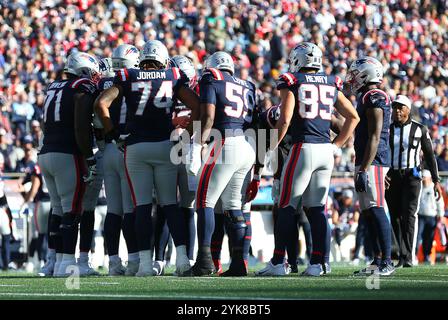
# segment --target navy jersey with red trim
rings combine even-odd
[[[80,151],[77,145],[75,137],[74,120],[74,110],[75,106],[74,99],[75,94],[80,93],[88,94],[94,96],[97,89],[96,85],[91,80],[84,78],[64,80],[56,80],[47,87],[44,108],[44,136],[43,145],[40,154],[44,154],[50,152],[55,152],[79,155]],[[85,106],[91,108],[93,106]]]
[[[342,82],[339,77],[322,73],[309,74],[296,72],[297,73],[286,73],[281,75],[277,83],[277,90],[288,89],[294,94],[295,100],[295,106],[293,115],[290,126],[292,141],[294,143],[302,142],[307,143],[330,143],[330,135],[331,117],[334,104],[337,100],[338,92],[342,86]]]
[[[383,91],[379,89],[374,89],[372,90],[364,91],[357,97],[357,111],[360,118],[360,121],[355,130],[355,138],[354,145],[356,157],[355,165],[361,165],[364,156],[365,150],[368,140],[368,122],[366,114],[366,110],[370,108],[379,108],[383,110],[383,124],[380,139],[376,156],[371,165],[386,166],[390,166],[389,135],[389,130],[391,119],[391,108],[389,96]]]
[[[253,112],[256,108],[256,88],[254,84],[248,81],[242,80],[231,75],[230,73],[223,71],[211,68],[204,72],[200,80],[199,86],[201,103],[211,104],[215,105],[215,115],[213,128],[218,130],[224,135],[226,130],[234,130],[239,129],[244,130],[248,124],[252,122],[252,116]]]
[[[173,129],[172,120],[172,115],[177,98],[177,94],[179,90],[188,80],[185,74],[178,68],[171,68],[169,69],[153,70],[123,69],[118,72],[114,79],[114,83],[122,87],[127,107],[126,132],[131,135],[126,139],[126,143],[129,145],[141,142],[154,142],[168,140]]]
[[[33,163],[27,167],[25,171],[26,175],[22,183],[22,185],[32,181],[32,177],[35,176],[39,179],[40,183],[39,189],[38,190],[34,198],[33,202],[46,201],[50,201],[50,197],[40,168],[38,164]]]
[[[109,109],[110,117],[113,124],[114,128],[118,128],[120,134],[125,134],[126,118],[127,107],[124,96],[120,102],[119,99],[113,101]],[[114,77],[110,77],[108,78],[104,78],[99,81],[98,86],[98,94],[103,91],[111,87],[114,83]]]

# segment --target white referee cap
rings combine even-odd
[[[411,109],[411,104],[412,104],[409,98],[403,95],[397,95],[396,99],[392,102],[392,104],[397,103],[401,104]]]

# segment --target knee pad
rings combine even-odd
[[[73,229],[78,227],[80,220],[81,216],[77,214],[69,213],[64,213],[61,220],[61,229]]]
[[[225,215],[227,218],[232,229],[234,229],[234,230],[247,228],[246,220],[245,219],[241,211],[237,212],[227,211],[226,210]]]

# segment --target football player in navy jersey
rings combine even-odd
[[[293,146],[283,167],[280,186],[279,208],[276,226],[276,231],[275,248],[273,257],[266,267],[255,274],[260,276],[283,275],[288,274],[289,268],[284,264],[285,248],[293,241],[297,241],[294,230],[297,226],[294,215],[299,205],[306,207],[308,212],[308,219],[311,224],[313,248],[309,265],[302,275],[313,276],[319,276],[325,273],[326,262],[325,255],[328,250],[329,227],[325,213],[325,208],[334,160],[334,152],[343,145],[352,134],[359,120],[356,110],[340,90],[343,82],[337,77],[320,72],[322,65],[322,51],[314,44],[305,42],[296,46],[289,55],[289,72],[281,75],[277,87],[280,91],[281,101],[281,112],[275,128],[279,130],[278,140],[281,141],[290,127]],[[341,131],[334,141],[330,141],[330,130],[333,106],[346,120]]]
[[[78,52],[70,55],[64,68],[67,79],[54,81],[47,88],[44,109],[44,138],[38,161],[45,179],[50,195],[53,212],[50,224],[50,234],[54,236],[54,241],[59,243],[62,239],[62,256],[57,254],[54,276],[64,276],[70,273],[69,267],[75,265],[75,251],[78,234],[78,227],[82,211],[82,200],[86,184],[94,180],[96,165],[92,150],[92,109],[96,87],[95,81],[99,76],[99,67],[96,58],[88,54]],[[61,246],[56,243],[56,250]]]
[[[123,153],[119,150],[124,141],[120,141],[119,137],[116,142],[108,135],[105,140],[104,161],[104,177],[105,189],[107,197],[107,212],[104,225],[104,231],[105,241],[109,257],[109,275],[113,276],[124,275],[133,276],[138,272],[139,260],[135,231],[135,214],[133,214],[134,207],[132,202],[132,198],[128,182],[126,177]],[[111,66],[114,70],[109,70],[107,75],[98,83],[100,93],[113,85],[115,73],[125,68],[132,69],[138,69],[139,63],[139,50],[134,46],[127,44],[122,44],[112,51]],[[109,111],[116,135],[123,137],[126,135],[126,121],[127,105],[124,97],[117,97],[110,106]],[[126,242],[128,254],[128,262],[126,270],[123,266],[121,260],[118,255],[119,249],[119,244],[121,229]]]
[[[178,143],[175,148],[179,149],[179,156],[185,159],[178,166],[178,173],[179,205],[186,223],[186,240],[187,254],[190,261],[193,260],[196,231],[194,216],[194,211],[195,189],[191,185],[191,176],[187,175],[185,164],[186,150],[188,150],[190,139],[182,139],[182,135],[186,134],[185,130],[191,122],[191,110],[178,100],[175,104],[173,118],[173,126],[175,130],[172,135],[171,140]],[[155,236],[155,252],[154,275],[162,275],[165,265],[164,258],[167,245],[170,240],[169,233],[169,229],[166,223],[166,218],[164,212],[158,207],[156,211]],[[196,70],[190,59],[184,56],[178,55],[170,59],[170,67],[177,67],[186,75],[189,80],[186,84],[190,89],[196,90],[197,82]]]
[[[246,177],[255,162],[255,151],[244,135],[245,124],[249,121],[249,111],[255,110],[255,93],[256,89],[253,83],[234,77],[234,65],[231,56],[224,52],[216,52],[206,60],[206,69],[202,76],[199,84],[201,105],[201,130],[194,132],[194,142],[188,155],[187,172],[192,175],[197,175],[201,166],[201,154],[203,146],[209,138],[213,136],[214,140],[208,149],[205,163],[202,167],[196,195],[196,206],[198,217],[197,231],[199,248],[195,265],[191,268],[191,275],[196,276],[208,275],[214,272],[214,266],[211,254],[211,238],[215,227],[214,210],[217,201],[221,198],[223,211],[227,212],[232,228],[232,260],[228,273],[222,275],[243,275],[247,273],[243,257],[244,238],[247,226],[241,208],[247,185]]]
[[[177,204],[177,166],[170,160],[170,155],[173,144],[170,140],[170,136],[173,129],[172,120],[172,113],[175,102],[178,98],[190,109],[199,108],[199,100],[196,94],[184,84],[189,80],[180,69],[176,68],[165,69],[169,61],[168,50],[160,41],[150,40],[145,45],[140,54],[140,70],[134,69],[123,69],[118,72],[114,80],[114,85],[102,93],[96,101],[96,110],[102,121],[106,134],[114,140],[118,140],[118,135],[110,118],[108,107],[117,97],[124,96],[128,108],[126,124],[126,129],[129,135],[126,139],[125,156],[126,171],[136,212],[136,231],[140,262],[137,276],[153,276],[153,271],[151,242],[152,232],[152,225],[151,216],[154,186],[157,194],[158,201],[167,217],[168,224],[176,247],[176,272],[180,277],[191,267],[186,253],[185,220],[179,218],[179,210]]]
[[[391,226],[385,211],[385,194],[384,179],[386,175],[384,168],[389,166],[390,158],[388,141],[391,112],[390,107],[390,98],[386,93],[378,88],[383,78],[383,67],[379,61],[371,57],[363,57],[353,62],[348,71],[346,81],[350,93],[356,95],[357,101],[357,111],[361,120],[355,131],[355,140],[354,144],[356,157],[355,166],[356,170],[355,179],[355,188],[358,194],[361,209],[366,218],[370,234],[372,238],[375,257],[370,266],[355,273],[355,275],[369,275],[379,269],[379,274],[383,276],[390,276],[395,270],[391,261]]]

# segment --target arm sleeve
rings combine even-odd
[[[440,178],[438,174],[438,169],[437,164],[433,150],[432,142],[430,137],[429,132],[426,127],[423,127],[422,130],[421,146],[422,146],[423,155],[427,169],[431,172],[431,175],[433,182],[439,182]]]

